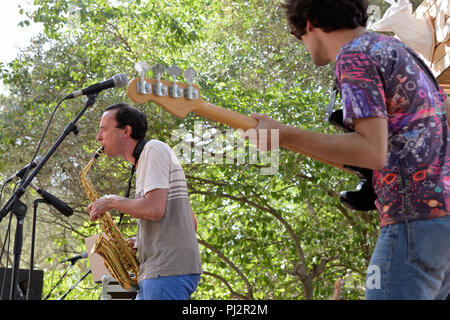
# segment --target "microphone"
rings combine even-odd
[[[43,157],[41,156],[37,156],[32,163],[29,164],[24,167],[13,175],[8,178],[5,182],[5,184],[8,183],[17,178],[23,178],[28,169],[31,169],[37,166],[43,159]]]
[[[80,259],[87,258],[88,256],[87,252],[82,252],[82,253],[73,257],[60,261],[60,263],[68,262],[72,262],[73,263]]]
[[[122,87],[126,86],[128,82],[128,78],[123,74],[116,74],[111,78],[102,82],[89,86],[81,90],[73,92],[65,97],[64,100],[71,99],[75,98],[82,95],[89,95],[98,93],[106,89],[116,87]]]
[[[32,184],[30,184],[32,188],[34,188],[47,202],[48,203],[52,205],[65,216],[70,217],[73,213],[73,209],[70,207],[64,202],[59,199],[55,196],[46,191],[36,187]]]

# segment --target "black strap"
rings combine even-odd
[[[138,141],[132,154],[135,160],[135,164],[131,166],[131,171],[130,176],[128,182],[128,186],[125,195],[126,198],[129,198],[130,194],[132,181],[134,174],[136,170],[136,165],[142,152],[145,145],[148,141],[144,138],[143,138]],[[121,224],[124,213],[120,212],[120,217],[119,221],[118,226]]]
[[[132,154],[135,160],[135,164],[137,163],[141,153],[145,145],[148,141],[144,138],[141,138],[136,145],[134,150]]]
[[[410,55],[413,57],[416,62],[420,67],[427,75],[429,78],[434,84],[439,92],[441,92],[441,89],[435,77],[432,73],[430,69],[424,62],[424,61],[413,52],[409,51]]]
[[[324,118],[325,121],[330,121],[332,113],[333,113],[334,107],[338,93],[337,85],[336,84],[336,80],[333,82],[335,82],[332,90],[330,100],[329,102],[327,111]]]

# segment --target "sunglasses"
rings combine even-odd
[[[297,39],[301,41],[302,41],[302,37],[305,33],[300,32],[297,30],[291,25],[289,27],[289,31],[291,35],[292,35]]]

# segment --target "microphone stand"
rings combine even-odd
[[[16,217],[17,222],[16,227],[14,245],[13,253],[14,255],[14,259],[12,271],[12,276],[10,292],[10,300],[14,300],[16,296],[18,284],[18,274],[23,241],[23,224],[27,209],[26,205],[20,201],[16,201],[13,206],[12,210]]]
[[[74,266],[78,260],[72,260],[70,265],[69,267],[50,291],[45,297],[43,300],[47,300],[50,295],[53,291],[60,283],[66,276],[68,273]],[[83,280],[87,275],[91,273],[91,270],[89,270],[82,278],[78,280],[76,284],[71,287],[63,296],[57,299],[58,300],[64,299],[67,294],[75,288],[77,284]]]
[[[19,200],[23,195],[27,186],[29,185],[37,174],[67,136],[72,132],[76,135],[80,132],[76,126],[76,122],[80,119],[87,109],[95,103],[98,93],[88,95],[88,99],[83,108],[77,115],[72,122],[69,123],[63,132],[42,160],[36,167],[29,177],[22,179],[20,186],[16,190],[0,211],[0,222],[11,210],[16,216],[17,220],[17,224],[14,247],[14,262],[12,275],[10,299],[13,300],[16,292],[17,281],[17,274],[19,269],[20,259],[20,255],[22,250],[23,230],[23,221],[26,214],[27,206]]]
[[[91,273],[91,269],[89,269],[89,271],[82,276],[69,290],[56,300],[64,300],[67,295],[83,280]]]
[[[31,247],[30,260],[30,264],[28,280],[28,286],[26,296],[26,300],[31,300],[32,298],[32,286],[31,288],[32,280],[32,276],[34,268],[34,254],[35,238],[36,222],[37,212],[37,208],[39,203],[44,203],[48,204],[48,201],[44,199],[37,199],[33,202],[34,206],[32,225],[32,232]]]
[[[70,266],[69,267],[65,272],[60,278],[58,281],[53,287],[47,295],[45,296],[43,300],[47,300],[48,299],[50,295],[53,291],[60,283],[66,276],[71,269],[72,269],[76,262],[77,261],[72,261]]]

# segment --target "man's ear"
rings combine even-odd
[[[307,33],[312,32],[315,27],[314,26],[310,21],[307,21],[306,23],[306,27],[305,29]]]
[[[132,127],[130,125],[126,125],[123,129],[123,133],[124,137],[128,137],[127,138],[131,136],[132,132]]]

